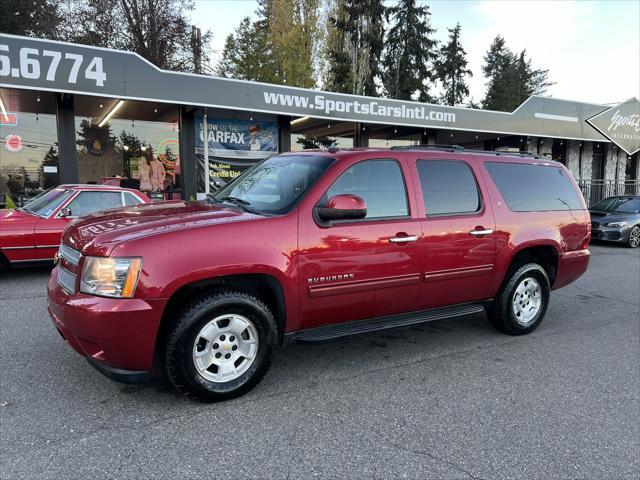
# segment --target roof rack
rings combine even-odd
[[[393,146],[389,148],[392,150],[433,150],[437,151],[460,152],[474,153],[499,156],[511,156],[531,158],[538,159],[542,157],[537,154],[528,152],[493,151],[473,149],[466,149],[465,147],[458,145],[434,144],[424,144],[420,145],[413,145]]]
[[[389,148],[392,150],[434,150],[457,151],[461,151],[466,149],[459,145],[433,144],[422,144],[420,145],[413,145],[393,146]]]

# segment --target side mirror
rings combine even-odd
[[[72,214],[72,212],[70,208],[62,208],[59,213],[58,216],[61,218],[70,217]]]
[[[318,218],[324,222],[330,222],[336,220],[356,220],[365,218],[367,214],[367,208],[364,199],[356,195],[350,194],[341,194],[329,198],[326,206],[317,206],[315,210]]]

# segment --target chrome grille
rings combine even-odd
[[[67,270],[61,266],[58,266],[58,270],[57,279],[60,286],[66,291],[70,294],[75,294],[76,290],[77,276]]]
[[[76,250],[63,244],[61,244],[59,248],[59,252],[60,256],[64,258],[67,262],[75,266],[78,265],[82,254]]]

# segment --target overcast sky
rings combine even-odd
[[[471,82],[471,93],[474,100],[482,100],[485,88],[485,80],[481,75],[482,58],[493,38],[498,34],[503,35],[512,51],[526,49],[535,66],[549,68],[551,79],[556,82],[546,94],[559,98],[604,104],[620,102],[634,96],[640,98],[640,0],[560,1],[439,0],[424,2],[430,6],[432,26],[437,29],[436,37],[443,42],[448,36],[447,28],[459,22],[462,26],[462,43],[468,54],[469,64],[475,75]],[[234,30],[244,16],[254,17],[256,2],[252,0],[197,0],[193,21],[204,30],[210,29],[214,36],[212,44],[215,59],[223,47],[225,37]]]

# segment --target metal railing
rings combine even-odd
[[[621,195],[640,195],[640,180],[579,180],[578,184],[583,194],[587,204],[590,206],[598,202],[607,197]]]

